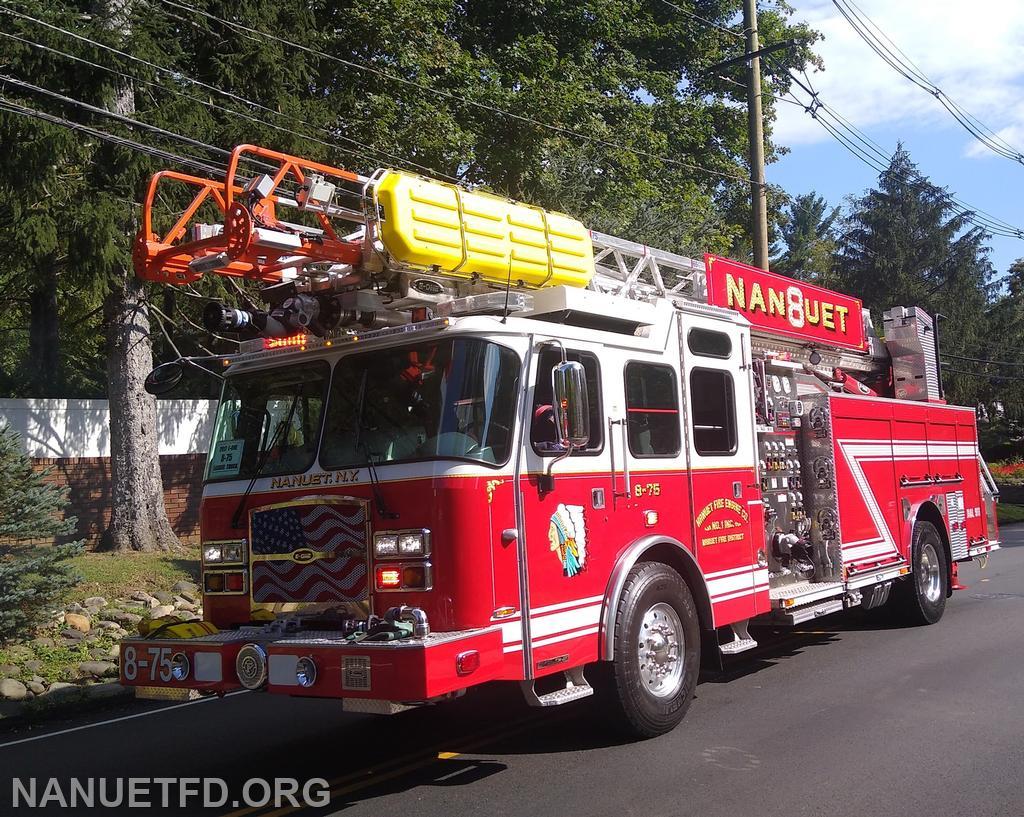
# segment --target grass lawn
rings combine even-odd
[[[136,590],[154,591],[167,590],[178,581],[185,580],[199,583],[199,552],[197,547],[182,552],[172,553],[132,553],[88,552],[71,560],[71,564],[82,575],[83,581],[67,593],[68,600],[80,601],[88,596],[103,596],[109,601],[118,596],[125,596]]]
[[[1024,522],[1024,505],[1004,503],[997,504],[997,514],[999,525]]]

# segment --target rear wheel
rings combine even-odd
[[[611,669],[609,704],[614,718],[625,731],[637,737],[652,737],[670,731],[683,719],[691,701],[699,673],[700,629],[692,594],[681,576],[666,565],[651,562],[636,565],[629,572],[619,601],[614,632],[614,660]]]
[[[921,625],[934,624],[942,617],[946,603],[948,566],[942,537],[933,523],[922,521],[914,525],[911,559],[912,573],[910,580],[902,583],[900,599],[902,616],[908,623]]]

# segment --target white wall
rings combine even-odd
[[[0,399],[0,425],[8,425],[21,436],[26,453],[33,457],[52,458],[75,457],[105,457],[110,456],[108,404],[106,400],[43,399],[37,400]],[[208,449],[216,408],[216,400],[158,400],[157,405],[160,454],[205,453]]]

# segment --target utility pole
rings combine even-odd
[[[756,0],[744,0],[744,24],[746,32],[746,51],[749,56],[747,81],[749,158],[751,178],[751,222],[755,265],[768,271],[768,239],[766,190],[764,178],[764,148],[759,45]]]

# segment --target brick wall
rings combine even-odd
[[[67,488],[69,501],[66,514],[78,518],[77,531],[74,538],[83,538],[90,548],[99,545],[110,518],[110,459],[105,457],[80,457],[76,458],[32,458],[33,466],[37,471],[50,470],[47,480]],[[160,456],[165,501],[169,520],[173,530],[184,543],[199,543],[199,508],[202,490],[202,470],[206,454],[189,454],[166,455]]]

